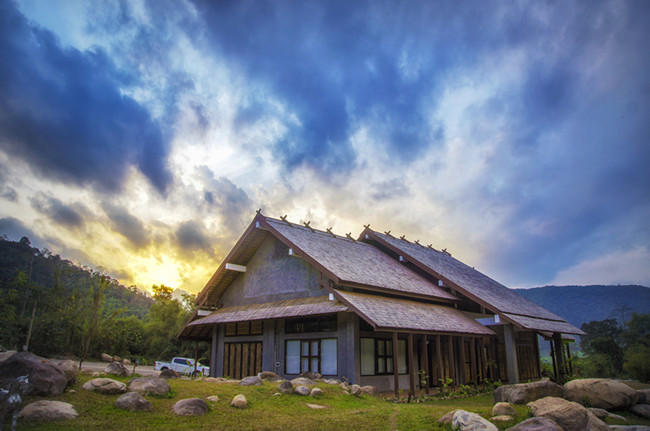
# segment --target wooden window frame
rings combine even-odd
[[[231,322],[227,322],[225,328],[225,337],[248,336],[256,336],[263,335],[263,321],[259,320],[254,321],[247,321]],[[253,322],[260,322],[260,328],[259,332],[253,332]],[[228,326],[233,324],[234,328],[234,333],[228,333]],[[240,328],[242,329],[240,332]]]
[[[338,375],[339,362],[338,359],[338,339],[334,337],[328,337],[326,338],[294,339],[289,339],[285,340],[284,351],[284,368],[285,374],[296,375],[296,374],[287,372],[287,347],[289,342],[300,342],[299,369],[299,374],[306,372],[315,372],[321,374],[322,366],[322,340],[337,340],[337,349],[336,374],[327,374],[327,376],[334,376]],[[316,359],[318,364],[318,370],[304,370],[302,366],[303,362],[303,359],[307,359],[309,368],[311,368],[311,363],[312,359]],[[312,342],[318,341],[318,355],[312,355]],[[303,344],[307,342],[308,348],[308,354],[303,356]]]
[[[394,375],[395,366],[394,361],[392,365],[393,367],[391,371],[388,371],[387,360],[390,358],[393,362],[393,354],[388,354],[387,346],[391,344],[391,352],[394,352],[395,346],[392,345],[392,339],[369,337],[361,337],[359,338],[372,339],[374,343],[373,356],[374,370],[374,374],[361,374],[361,376],[383,376]],[[384,342],[384,355],[379,355],[378,342]],[[384,371],[379,372],[379,358],[384,358]],[[405,364],[406,366],[406,371],[402,373],[398,371],[399,376],[409,374],[409,368],[408,359]],[[398,339],[397,354],[399,357],[399,343],[400,344]],[[359,356],[359,361],[361,361],[361,357]],[[407,350],[408,346],[406,346]]]

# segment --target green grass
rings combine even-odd
[[[79,414],[78,419],[44,423],[18,421],[18,430],[123,430],[131,429],[136,431],[157,430],[269,430],[298,428],[308,430],[421,430],[438,429],[438,419],[451,410],[462,409],[475,412],[489,419],[493,403],[491,394],[466,398],[439,400],[415,403],[396,403],[382,398],[365,395],[360,398],[345,394],[340,387],[321,383],[317,385],[323,390],[324,396],[317,399],[295,395],[274,396],[278,383],[265,382],[263,386],[244,387],[234,383],[218,383],[180,379],[170,380],[173,397],[145,396],[154,407],[154,412],[128,412],[115,407],[114,402],[120,395],[102,395],[83,390],[80,386],[91,377],[80,375],[80,380],[73,389],[57,397],[47,398],[67,402],[73,405]],[[203,398],[211,408],[206,415],[198,417],[181,417],[174,414],[171,409],[177,401],[186,398]],[[514,406],[517,411],[515,421],[496,425],[503,430],[529,417],[526,406]],[[245,394],[249,404],[247,409],[240,410],[230,406],[231,398],[240,393]],[[327,409],[315,410],[308,408],[307,403],[325,405]],[[205,399],[216,394],[220,399],[216,404]],[[650,421],[642,421],[635,418],[627,422],[650,424]],[[23,404],[42,399],[37,397],[28,397]],[[127,382],[126,378],[115,379]]]

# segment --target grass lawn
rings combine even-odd
[[[154,406],[154,412],[128,412],[113,406],[119,395],[102,395],[83,390],[80,386],[91,378],[83,375],[73,389],[57,397],[47,398],[71,403],[80,415],[77,419],[46,423],[25,422],[19,421],[18,430],[132,430],[136,431],[155,430],[283,430],[292,429],[315,430],[419,430],[438,429],[438,419],[451,410],[462,409],[475,412],[489,419],[493,404],[491,394],[459,399],[430,401],[418,403],[396,403],[382,398],[365,395],[361,398],[345,394],[340,387],[321,383],[316,384],[323,390],[324,396],[318,399],[296,395],[274,396],[278,383],[265,382],[263,386],[244,387],[234,383],[219,383],[181,379],[168,380],[173,392],[167,397],[145,396]],[[198,417],[186,417],[176,416],[171,409],[178,400],[186,398],[205,398],[216,394],[220,399],[216,403],[207,401],[210,409],[206,415]],[[529,416],[526,406],[515,406],[518,415],[513,422],[496,425],[501,429],[506,429]],[[240,410],[230,406],[231,399],[239,393],[244,394],[250,404],[247,409]],[[325,409],[315,410],[308,407],[308,403],[323,405]],[[627,422],[650,425],[650,421],[642,421],[636,418]],[[42,399],[37,397],[28,397],[23,404]],[[129,378],[115,378],[126,383]]]

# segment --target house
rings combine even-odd
[[[541,378],[537,334],[549,336],[555,349],[554,363],[558,372],[564,372],[566,360],[562,334],[583,334],[565,320],[452,257],[449,253],[374,230],[367,226],[358,238],[317,230],[308,225],[292,223],[284,217],[278,220],[265,216],[260,211],[196,298],[197,311],[179,334],[180,339],[211,342],[211,375],[239,378],[268,370],[289,378],[310,371],[364,385],[373,385],[382,390],[436,386],[478,383],[486,379],[516,382]]]

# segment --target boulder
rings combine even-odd
[[[113,358],[112,356],[105,353],[102,353],[100,357],[102,362],[109,362],[107,363],[113,362]]]
[[[350,393],[355,396],[360,397],[362,396],[363,392],[362,387],[356,384],[354,384],[349,387],[350,389]]]
[[[180,378],[180,374],[177,372],[171,369],[165,369],[160,372],[158,377],[166,379],[169,379]]]
[[[311,390],[309,394],[310,397],[321,397],[323,394],[322,390],[320,388],[316,387],[312,389]]]
[[[250,376],[242,379],[239,383],[240,385],[245,386],[262,385],[262,379],[258,376]]]
[[[379,395],[379,391],[377,388],[377,387],[370,385],[366,385],[360,388],[365,393],[372,396],[377,396]]]
[[[180,400],[174,404],[172,410],[176,415],[183,416],[200,416],[205,414],[209,409],[207,403],[203,400],[199,398],[189,398]]]
[[[339,385],[342,383],[341,380],[337,379],[324,379],[323,382],[327,384],[334,385]]]
[[[127,377],[130,375],[130,371],[120,362],[113,361],[103,371],[105,374],[121,376],[122,377]]]
[[[67,385],[70,386],[74,385],[76,383],[79,371],[78,363],[72,360],[68,359],[66,360],[51,360],[52,363],[57,366],[63,371],[67,381]]]
[[[18,352],[14,350],[7,350],[9,351],[0,352],[0,362],[4,361],[4,360],[8,359],[12,356]]]
[[[116,355],[115,354],[112,358],[112,361],[115,362],[122,362],[122,358],[120,356]]]
[[[494,405],[492,411],[492,416],[506,415],[510,416],[514,416],[516,415],[516,411],[513,406],[509,403],[505,402],[499,402]]]
[[[588,408],[589,411],[597,417],[602,420],[606,419],[609,415],[609,412],[606,410],[598,408]]]
[[[275,381],[284,380],[279,376],[275,373],[271,371],[264,371],[259,374],[259,376],[262,380]]]
[[[121,362],[123,363],[121,364],[128,365],[132,365],[132,363],[129,359],[125,358],[123,358]]]
[[[0,363],[0,387],[4,386],[18,377],[27,375],[29,379],[29,389],[28,394],[32,395],[49,396],[55,396],[63,393],[67,385],[68,381],[64,372],[60,367],[45,359],[29,352],[23,351],[12,355],[7,359]]]
[[[308,378],[304,377],[297,377],[299,378],[295,378],[290,382],[295,386],[301,385],[308,386],[315,385],[314,381]]]
[[[502,402],[508,402],[514,404],[525,404],[532,401],[549,396],[556,397],[564,397],[564,388],[554,383],[547,379],[536,382],[510,385],[503,385],[495,390],[493,396],[495,403]]]
[[[559,425],[562,429],[569,430],[588,430],[593,431],[608,430],[607,425],[590,412],[583,406],[577,403],[560,398],[554,397],[547,397],[527,404],[534,416],[549,418]]]
[[[454,414],[459,410],[457,409],[449,412],[442,416],[437,422],[441,425],[451,425],[453,418]]]
[[[506,431],[564,431],[559,425],[552,420],[548,418],[544,417],[534,417],[526,420],[514,426],[507,429]]]
[[[468,412],[463,410],[457,410],[454,415],[452,421],[452,430],[469,431],[498,431],[498,428],[493,424],[479,415],[475,413]]]
[[[300,378],[306,378],[311,380],[315,380],[322,379],[322,375],[319,373],[307,371],[308,372],[303,372],[297,376]]]
[[[153,411],[153,407],[150,402],[145,399],[137,392],[128,392],[118,397],[114,404],[117,407],[124,410],[127,410],[132,412],[137,411]]]
[[[285,380],[277,386],[277,388],[281,393],[286,394],[292,394],[294,390],[293,384],[289,381]]]
[[[607,409],[605,410],[628,408],[636,404],[638,396],[635,390],[621,382],[608,379],[580,379],[567,382],[564,386],[565,390],[565,398],[571,401],[598,408]]]
[[[232,407],[243,409],[248,407],[248,405],[246,397],[242,394],[238,394],[232,399],[231,404]]]
[[[208,396],[207,399],[208,401],[215,402],[215,403],[219,401],[219,397],[216,395],[210,395],[212,396]]]
[[[638,404],[630,408],[630,413],[631,412],[636,415],[646,419],[650,419],[650,405],[646,404]]]
[[[301,385],[299,385],[294,389],[294,393],[300,395],[306,396],[310,394],[310,390],[307,386]]]
[[[106,378],[95,378],[85,383],[82,387],[83,389],[96,392],[107,395],[120,394],[127,392],[127,386],[123,383],[112,379]]]
[[[78,418],[78,414],[71,404],[59,401],[44,400],[34,402],[27,405],[19,412],[18,419],[29,421],[32,420],[43,422],[57,420]]]
[[[650,404],[650,389],[642,389],[636,391],[637,393],[637,404]]]
[[[171,388],[165,379],[158,377],[150,376],[145,377],[137,378],[131,380],[129,383],[129,390],[135,392],[157,395],[162,396],[166,395],[170,392]]]

